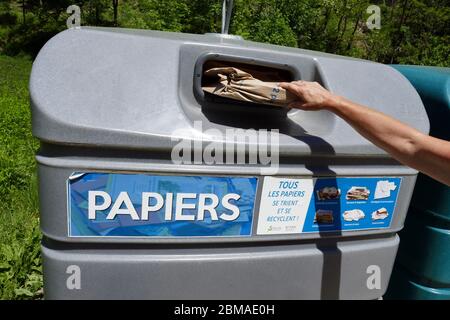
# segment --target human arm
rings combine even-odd
[[[450,142],[429,136],[387,115],[333,94],[316,82],[296,81],[289,83],[280,83],[280,87],[284,88],[297,96],[299,100],[292,103],[289,107],[312,111],[324,109],[334,113],[346,121],[358,132],[367,139],[390,154],[394,158],[400,162],[417,170],[445,184],[450,186]]]

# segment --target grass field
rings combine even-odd
[[[31,136],[31,117],[29,105],[28,81],[32,63],[28,58],[14,58],[0,55],[0,197],[1,201],[0,220],[0,299],[37,299],[42,297],[42,276],[40,252],[40,240],[37,183],[34,155],[38,147],[38,141]]]

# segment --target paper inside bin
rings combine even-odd
[[[219,67],[209,69],[204,72],[204,77],[212,78],[216,80],[203,86],[202,89],[206,92],[219,96],[236,100],[283,107],[287,107],[289,103],[296,100],[296,96],[278,86],[279,81],[263,81],[256,78],[251,74],[234,67]]]

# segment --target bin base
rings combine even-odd
[[[142,249],[138,248],[120,249],[65,249],[51,248],[45,243],[42,247],[44,272],[44,290],[46,299],[376,299],[383,295],[387,287],[400,238],[396,235],[387,238],[366,240],[346,241],[319,246],[314,244],[267,245],[263,246],[215,248],[186,248]]]

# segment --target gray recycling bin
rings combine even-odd
[[[367,61],[310,51],[251,42],[232,37],[104,28],[82,28],[64,31],[53,38],[42,48],[33,65],[30,87],[34,135],[40,139],[41,147],[36,157],[38,163],[45,297],[52,299],[377,299],[385,293],[399,242],[398,231],[402,228],[417,172],[398,163],[358,134],[340,118],[326,111],[309,112],[236,101],[210,95],[202,91],[203,71],[213,63],[240,67],[265,73],[276,72],[287,81],[297,79],[316,81],[336,93],[386,113],[424,132],[429,132],[428,120],[419,96],[407,80],[391,67]],[[226,147],[236,164],[209,162],[208,158],[189,160],[187,156],[208,148],[214,142]],[[265,147],[270,149],[271,163],[235,160],[243,149],[249,159]],[[278,129],[280,134],[254,141],[245,138],[250,132],[264,134],[270,129]],[[196,145],[193,152],[180,152],[184,161],[173,161],[181,142]]]

